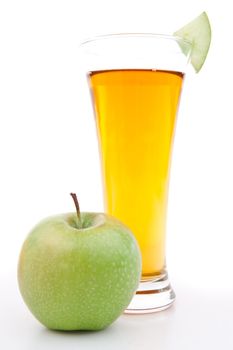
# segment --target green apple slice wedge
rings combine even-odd
[[[211,28],[209,20],[205,11],[197,17],[192,21],[187,24],[174,33],[175,36],[178,36],[191,42],[192,44],[191,59],[191,63],[197,73],[199,72],[203,65],[207,56],[210,45],[211,39]],[[185,54],[185,49],[183,48],[181,42],[180,45]]]

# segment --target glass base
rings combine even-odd
[[[142,280],[136,293],[128,307],[124,313],[129,314],[137,314],[152,313],[164,310],[171,306],[175,300],[175,294],[169,282],[166,270],[164,273],[151,279]]]

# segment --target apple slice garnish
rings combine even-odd
[[[205,61],[207,56],[210,45],[211,39],[211,28],[209,20],[205,11],[203,13],[187,24],[174,33],[175,36],[178,36],[191,42],[192,44],[191,59],[191,63],[197,73],[199,72]],[[185,54],[185,50],[182,47],[182,43],[180,45]]]

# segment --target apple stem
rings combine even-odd
[[[70,194],[73,199],[76,209],[77,216],[80,224],[82,227],[81,219],[80,208],[76,193],[70,193]]]

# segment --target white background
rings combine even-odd
[[[98,1],[44,0],[1,0],[0,5],[0,218],[0,348],[5,349],[140,349],[223,349],[233,349],[233,253],[233,199],[233,155],[232,61],[232,20],[231,1],[139,0]],[[69,192],[76,191],[79,196],[82,210],[102,210],[101,186],[94,121],[80,74],[78,44],[85,38],[94,35],[118,32],[146,32],[171,33],[203,11],[207,10],[212,26],[212,43],[208,58],[202,71],[196,76],[191,69],[187,74],[177,126],[172,168],[169,207],[167,251],[168,267],[172,283],[177,294],[176,306],[160,314],[136,317],[122,316],[110,327],[103,332],[62,334],[45,330],[32,316],[23,303],[18,291],[16,275],[18,255],[23,241],[30,228],[42,218],[52,214],[74,210]]]

